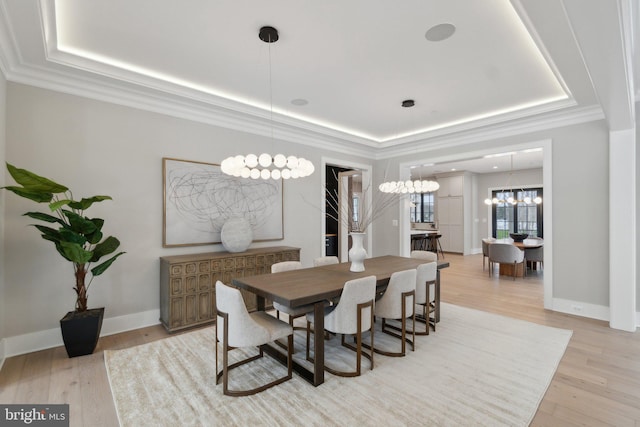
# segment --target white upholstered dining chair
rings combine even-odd
[[[276,317],[280,319],[280,311],[288,315],[288,322],[294,329],[303,330],[306,328],[300,326],[294,326],[294,320],[305,315],[306,314],[314,311],[314,304],[308,304],[297,307],[288,307],[273,300],[273,307],[276,311]],[[271,267],[271,272],[275,273],[294,270],[301,269],[302,265],[300,261],[284,261],[282,262],[274,263]],[[279,340],[277,343],[282,346]],[[294,349],[292,353],[296,353]]]
[[[337,305],[325,308],[324,319],[324,329],[329,332],[342,335],[341,345],[356,351],[356,370],[349,372],[331,368],[325,363],[324,369],[332,374],[347,377],[359,376],[361,372],[361,360],[362,354],[369,359],[371,370],[374,366],[373,351],[368,354],[362,352],[362,334],[370,329],[370,340],[372,347],[374,342],[373,319],[373,309],[376,292],[376,276],[368,276],[345,282],[340,301]],[[310,344],[311,324],[315,323],[314,313],[306,314],[307,324],[306,358],[310,361]],[[345,335],[355,335],[356,348],[345,342]],[[314,333],[314,339],[318,339],[318,335]]]
[[[414,250],[410,252],[410,256],[411,258],[424,260],[427,262],[437,262],[438,260],[438,255],[435,253],[430,251],[418,250]]]
[[[416,270],[416,281],[415,304],[421,311],[420,315],[416,316],[416,320],[425,323],[425,332],[415,332],[416,335],[429,335],[431,326],[435,333],[436,327],[436,319],[439,317],[437,312],[439,305],[437,302],[436,285],[437,273],[437,262],[429,262],[418,266]],[[433,312],[433,317],[430,316]]]
[[[406,355],[406,343],[411,344],[412,352],[415,348],[415,303],[416,281],[417,274],[416,269],[411,269],[392,273],[387,287],[382,296],[375,302],[374,313],[376,319],[381,317],[381,330],[382,332],[400,339],[401,341],[401,352],[395,352],[381,350],[372,345],[374,352],[388,356],[397,357]],[[388,320],[395,320],[400,321],[400,335],[388,328],[387,323]],[[411,330],[407,330],[407,318],[412,320]],[[412,339],[407,338],[408,331],[412,335]]]
[[[292,308],[286,306],[275,301],[274,300],[273,306],[277,314],[277,318],[280,318],[280,312],[287,314],[289,318],[289,323],[292,327],[294,319],[305,315],[309,311],[313,311],[313,304],[309,304],[304,306]],[[303,268],[300,261],[284,261],[282,262],[274,263],[271,267],[271,273],[275,273],[295,270]]]
[[[483,263],[483,272],[485,269],[485,259],[489,257],[489,245],[495,242],[496,240],[495,238],[491,237],[487,238],[482,239],[482,243]]]
[[[216,346],[216,385],[222,377],[223,385],[223,394],[233,396],[246,396],[260,392],[292,378],[293,328],[288,324],[269,315],[263,311],[249,313],[239,290],[217,281],[215,286],[216,294],[216,306],[217,314],[215,326]],[[229,390],[229,372],[233,369],[259,359],[263,357],[262,345],[278,340],[287,337],[287,374],[268,383],[251,389],[241,390]],[[229,353],[233,348],[258,347],[258,354],[233,363],[229,365]],[[218,343],[222,344],[222,371],[219,370]]]
[[[524,267],[525,256],[524,251],[509,243],[493,243],[489,245],[489,275],[493,275],[493,264],[496,263],[512,264],[514,273],[513,280],[515,280],[516,273],[518,264],[522,264],[523,272],[523,278],[524,276],[525,265]]]
[[[322,256],[314,259],[313,263],[314,267],[322,266],[325,265],[329,265],[338,264],[339,260],[337,256]]]
[[[532,248],[525,247],[525,260],[527,264],[530,262],[538,264],[542,269],[544,266],[544,249],[543,245],[538,247]],[[531,237],[524,240],[524,244],[543,244],[543,239],[538,237]]]

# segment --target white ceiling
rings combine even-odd
[[[605,117],[583,56],[583,47],[571,24],[571,0],[404,0],[400,3],[381,0],[319,1],[279,0],[268,2],[253,0],[0,0],[0,65],[9,80],[46,87],[176,115],[289,140],[377,157],[376,151],[391,155],[408,151],[466,131],[533,123],[555,125],[563,120],[584,121]],[[445,23],[455,26],[456,32],[444,41],[430,42],[424,35],[432,26]],[[272,45],[259,41],[258,30],[267,24],[277,28],[281,39]],[[611,20],[597,24],[597,33],[620,33],[620,22]],[[615,13],[626,0],[605,2]],[[402,100],[415,99],[414,108],[401,108]],[[624,14],[637,18],[637,11],[623,9]],[[296,105],[296,100],[305,100],[307,105]]]
[[[530,150],[520,150],[497,152],[487,156],[463,158],[459,160],[446,162],[422,164],[417,164],[411,168],[411,175],[412,179],[425,178],[440,174],[445,174],[458,171],[467,171],[478,174],[497,173],[501,173],[508,172],[512,170],[518,170],[540,168],[543,166],[543,150],[541,148]]]

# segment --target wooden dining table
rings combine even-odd
[[[292,308],[309,304],[314,304],[315,325],[314,330],[324,331],[324,311],[325,303],[339,297],[346,281],[358,278],[375,275],[378,289],[382,290],[386,287],[393,272],[416,268],[419,264],[423,264],[425,260],[396,256],[381,256],[364,260],[365,272],[349,272],[350,264],[348,262],[276,273],[234,278],[232,284],[253,293],[257,296],[258,310],[264,310],[268,299]],[[318,386],[324,382],[324,339],[314,339],[314,354],[313,369],[309,370],[306,365],[294,360],[294,370],[313,385]],[[286,365],[286,356],[273,346],[264,346],[262,349]],[[438,261],[437,284],[435,291],[439,293],[440,269],[448,267],[449,263],[445,261]]]
[[[510,238],[501,238],[491,242],[492,243],[504,243],[511,244],[523,251],[528,248],[538,248],[544,246],[544,241],[540,239],[525,239],[522,241],[517,242]],[[523,275],[524,271],[523,272],[524,265],[515,267],[511,264],[502,263],[499,267],[499,271],[500,275],[514,276],[518,277]]]

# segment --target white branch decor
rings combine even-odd
[[[402,193],[388,193],[378,192],[373,198],[371,206],[368,205],[366,197],[369,193],[369,186],[363,189],[359,204],[359,214],[354,221],[354,208],[352,203],[348,203],[340,204],[339,198],[337,189],[331,190],[325,187],[326,205],[326,216],[340,223],[348,229],[350,233],[364,233],[370,225],[385,212],[385,210],[396,203],[403,195]]]

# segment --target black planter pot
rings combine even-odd
[[[73,357],[92,354],[97,344],[100,334],[104,313],[104,308],[98,308],[80,312],[68,312],[60,321],[61,328],[63,339],[68,356]]]

